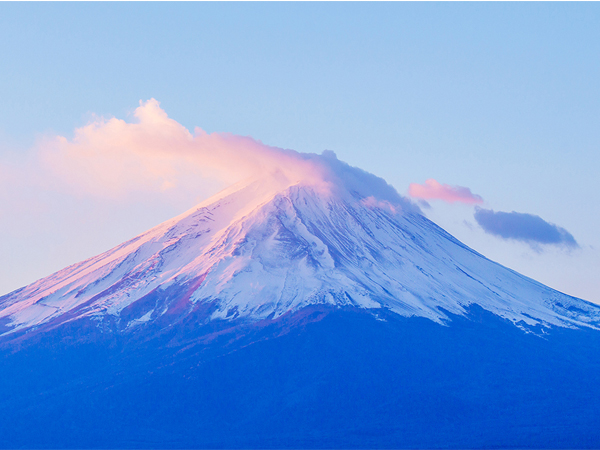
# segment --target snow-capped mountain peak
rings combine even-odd
[[[595,305],[564,295],[488,260],[458,241],[421,215],[416,207],[396,194],[383,180],[377,195],[365,195],[364,186],[376,177],[361,171],[353,172],[345,165],[346,176],[314,183],[296,180],[279,173],[238,183],[186,212],[102,254],[66,268],[19,290],[0,298],[0,332],[5,334],[87,318],[101,323],[108,320],[118,324],[120,330],[130,330],[177,312],[177,317],[197,313],[200,304],[206,320],[259,320],[278,317],[310,305],[363,308],[373,311],[384,308],[406,316],[422,316],[441,323],[451,314],[466,314],[469,306],[474,304],[518,324],[598,327],[600,323],[600,310]],[[344,164],[333,158],[331,164]]]

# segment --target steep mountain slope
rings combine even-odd
[[[318,156],[322,171],[313,181],[277,172],[238,183],[187,212],[100,255],[74,265],[0,298],[0,448],[598,448],[600,437],[600,307],[553,290],[485,258],[440,229],[380,179],[326,155]]]
[[[0,299],[0,312],[5,336],[34,327],[55,326],[63,322],[86,318],[99,322],[114,321],[122,331],[138,328],[165,315],[174,315],[165,326],[204,305],[208,320],[259,320],[278,317],[310,305],[326,304],[364,308],[374,311],[384,308],[405,316],[426,317],[438,322],[447,319],[447,313],[464,314],[468,305],[476,304],[493,313],[522,325],[600,326],[600,311],[597,306],[559,293],[490,261],[462,244],[420,214],[404,211],[401,205],[345,192],[319,192],[314,186],[269,180],[253,180],[235,186],[185,213],[105,253],[67,268]]]

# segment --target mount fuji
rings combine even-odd
[[[243,180],[184,213],[104,253],[71,266],[0,298],[0,377],[0,446],[6,448],[363,448],[599,447],[600,437],[600,306],[556,291],[485,258],[424,217],[417,206],[401,196],[383,180],[344,163],[329,152],[307,157],[319,176],[300,177],[280,169]]]

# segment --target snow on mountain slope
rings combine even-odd
[[[316,184],[275,175],[239,183],[192,209],[102,254],[74,265],[0,298],[0,331],[4,334],[84,318],[100,321],[111,318],[121,322],[121,329],[132,329],[157,319],[184,302],[189,313],[196,304],[211,304],[209,320],[256,320],[274,318],[309,305],[327,304],[371,309],[375,315],[380,307],[407,316],[422,316],[441,323],[447,319],[446,313],[465,314],[471,303],[518,324],[600,327],[600,308],[590,303],[562,294],[497,264],[468,248],[420,214],[405,201],[384,195],[370,196],[356,183],[365,173],[359,171],[344,182]],[[122,311],[146,296],[161,293],[166,297],[177,286],[185,287],[183,294],[132,317]]]

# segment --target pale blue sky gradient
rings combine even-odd
[[[140,100],[156,98],[169,116],[186,126],[253,136],[266,144],[308,152],[335,151],[340,159],[385,178],[404,195],[410,182],[421,183],[430,178],[452,185],[466,186],[484,199],[489,210],[534,214],[571,232],[582,248],[578,250],[547,248],[536,252],[523,243],[505,241],[483,233],[474,220],[472,206],[435,203],[425,214],[485,255],[567,293],[600,302],[600,196],[597,185],[600,157],[600,4],[593,3],[0,3],[0,161],[25,161],[39,136],[59,134],[68,137],[94,115],[127,119]],[[29,196],[47,197],[47,209],[31,223],[33,217],[0,204],[0,273],[0,294],[103,250],[185,209],[195,198],[174,202],[142,200],[135,205],[113,205],[95,200],[32,192]]]

